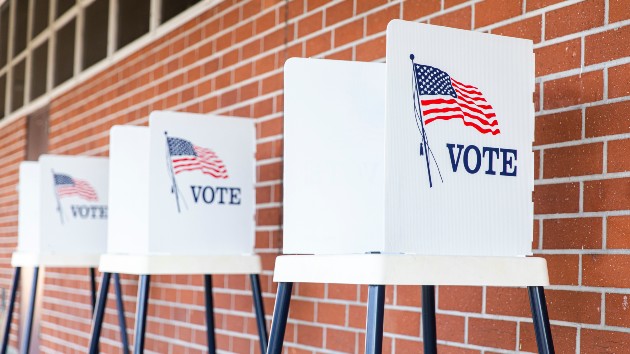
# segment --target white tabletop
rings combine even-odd
[[[181,274],[258,274],[261,272],[261,263],[259,255],[136,255],[114,254],[105,254],[101,256],[99,270],[103,272],[140,275]]]
[[[357,255],[294,255],[280,256],[275,261],[274,282],[297,282],[386,285],[429,285],[506,286],[548,286],[549,282],[546,259],[534,257],[484,257],[462,256],[440,256],[361,254]]]
[[[76,268],[83,267],[87,268],[94,267],[98,267],[99,263],[100,254],[74,254],[42,253],[20,252],[14,252],[12,256],[11,265],[14,267],[37,267],[41,266],[46,267],[59,267]]]

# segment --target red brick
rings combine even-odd
[[[590,181],[584,182],[584,211],[597,211],[620,210],[630,209],[630,198],[627,196],[630,195],[630,178],[618,178],[616,179]]]
[[[541,156],[540,150],[535,150],[534,153],[534,179],[540,179],[540,154]]]
[[[485,0],[475,4],[475,28],[483,27],[504,20],[518,16],[522,13],[522,0]]]
[[[446,9],[466,2],[469,0],[444,0],[444,8]]]
[[[622,216],[609,216],[607,219],[607,235],[606,244],[607,248],[618,249],[630,249],[630,216],[624,215]]]
[[[535,59],[536,69],[536,76],[541,76],[573,69],[580,67],[581,53],[581,39],[576,39],[558,43],[535,49],[536,61]]]
[[[564,107],[587,103],[597,101],[603,99],[603,72],[600,70],[595,71],[554,80],[544,82],[544,109],[551,109]]]
[[[341,21],[351,18],[353,13],[353,0],[344,0],[344,1],[329,7],[326,10],[326,26],[330,26],[335,24]]]
[[[376,33],[383,32],[386,30],[387,25],[391,20],[400,18],[400,4],[396,4],[396,5],[388,7],[377,12],[367,16],[367,35],[371,35]]]
[[[630,115],[626,113],[630,111],[630,101],[626,101],[616,103],[587,107],[586,112],[586,137],[603,136],[607,135],[622,134],[630,132]]]
[[[489,314],[503,315],[521,317],[530,317],[531,315],[528,294],[526,288],[510,288],[488,287],[486,289],[486,312]]]
[[[420,313],[416,312],[400,310],[386,309],[384,320],[384,329],[386,332],[418,337],[420,334]]]
[[[564,1],[562,0],[526,0],[526,11],[528,12],[532,11],[552,5]]]
[[[471,7],[467,7],[445,14],[438,16],[429,20],[431,24],[462,29],[470,30],[472,26],[472,14]]]
[[[330,324],[340,326],[345,326],[346,310],[346,305],[329,303],[319,302],[317,305],[317,322],[324,324]]]
[[[585,52],[584,57],[585,65],[589,65],[622,58],[630,56],[630,46],[622,44],[630,42],[630,26],[626,26],[620,28],[612,29],[605,32],[595,34],[585,37]]]
[[[577,330],[573,327],[552,325],[551,328],[555,351],[558,353],[575,353],[576,349],[576,342]],[[520,336],[519,347],[520,351],[533,352],[538,352],[534,328],[533,323],[520,322]]]
[[[498,348],[509,350],[515,350],[516,346],[516,322],[477,318],[469,318],[468,331],[468,342],[472,344],[489,347]]]
[[[491,33],[506,36],[520,38],[529,39],[536,43],[541,42],[542,32],[542,16],[535,16],[493,29]],[[536,60],[537,65],[539,59],[537,55]]]
[[[356,13],[357,15],[377,7],[383,5],[387,3],[387,0],[371,0],[367,1],[356,1]]]
[[[357,301],[357,285],[343,284],[328,284],[328,299],[337,299],[353,301]]]
[[[331,32],[327,32],[310,39],[306,41],[306,56],[311,57],[326,51],[330,50],[332,47],[331,40],[332,42],[331,36]]]
[[[320,327],[302,324],[297,324],[297,338],[300,344],[316,347],[319,348],[323,346],[323,329]]]
[[[605,294],[606,313],[605,324],[611,326],[630,327],[630,315],[629,294],[622,294],[609,293]]]
[[[609,0],[609,23],[612,23],[625,20],[630,19],[630,5],[627,0]]]
[[[564,183],[562,184],[557,184],[539,185],[535,186],[534,197],[534,210],[535,214],[545,214],[568,213],[578,212],[579,208],[579,183]]]
[[[630,85],[627,83],[630,82],[630,63],[613,67],[608,69],[608,98],[615,98],[619,97],[630,96]]]
[[[464,337],[465,331],[465,318],[461,316],[448,315],[442,314],[436,314],[436,329],[438,340],[442,340],[454,342],[458,342],[463,343],[465,339]]]
[[[600,323],[601,317],[601,294],[593,292],[567,291],[557,290],[547,290],[546,293],[549,315],[552,320],[557,320],[578,323],[585,323],[596,324]]]
[[[456,286],[440,286],[438,293],[438,305],[439,309],[444,310],[480,313],[482,308],[482,287]]]
[[[416,20],[422,17],[435,13],[439,11],[441,7],[440,0],[426,0],[422,1],[410,0],[405,0],[402,5],[403,7],[403,19],[410,21]]]
[[[336,329],[334,328],[327,328],[326,333],[326,348],[332,350],[339,352],[350,353],[355,352],[355,344],[357,340],[357,334],[354,332]]]
[[[589,144],[550,149],[545,150],[544,155],[544,178],[565,177],[596,174],[603,173],[603,143],[595,143]]]
[[[535,128],[535,140],[534,145],[542,145],[577,140],[581,139],[582,125],[582,110],[573,110],[569,111],[545,115],[536,117]]]
[[[422,353],[423,351],[423,343],[418,340],[409,340],[400,338],[396,338],[394,342],[395,347],[397,353],[407,353],[405,354]]]
[[[608,142],[607,153],[607,172],[621,172],[630,171],[630,139],[624,139],[620,140],[613,140]]]
[[[604,24],[604,0],[589,0],[582,2],[545,13],[545,38],[550,39],[587,30]]]
[[[337,47],[353,42],[363,37],[364,35],[363,27],[364,27],[364,19],[360,19],[338,27],[334,31],[334,46]]]
[[[357,45],[356,50],[356,60],[369,62],[370,61],[374,61],[378,59],[383,59],[385,56],[385,36],[381,36],[374,39],[368,41],[361,44]]]
[[[313,33],[321,29],[323,25],[323,12],[319,11],[305,18],[300,20],[297,25],[298,31],[298,37],[302,37]]]
[[[597,249],[602,247],[602,218],[592,217],[594,218],[576,218],[548,219],[543,221],[543,248],[548,249]]]
[[[624,353],[630,345],[630,333],[598,330],[582,328],[581,332],[580,343],[580,353],[584,354],[601,353]]]
[[[583,285],[589,286],[608,287],[615,287],[619,288],[630,287],[630,274],[627,270],[630,265],[630,255],[614,255],[596,254],[594,255],[584,255],[582,258],[583,266]]]

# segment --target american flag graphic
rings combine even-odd
[[[98,195],[92,186],[86,181],[70,177],[70,175],[54,173],[54,183],[57,196],[60,198],[72,196],[77,196],[88,201],[98,201]]]
[[[488,103],[483,94],[477,87],[459,82],[451,77],[445,72],[432,66],[416,64],[414,62],[414,68],[417,84],[417,91],[420,98],[424,123],[429,124],[437,120],[461,119],[465,125],[471,127],[484,134],[489,133],[496,135],[500,133],[496,116],[492,106]]]
[[[219,179],[228,179],[228,173],[225,165],[221,159],[212,150],[194,145],[189,141],[184,139],[172,137],[167,137],[167,143],[170,156],[172,160],[172,167],[175,174],[187,171],[199,170],[203,173]]]

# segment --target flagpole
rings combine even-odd
[[[51,169],[51,170],[53,177],[53,182],[54,192],[57,204],[57,209],[59,213],[62,226],[64,223],[63,212],[60,201],[57,191],[57,185],[56,183],[54,170]]]
[[[421,104],[422,103],[418,102],[419,105],[418,110],[419,119],[421,127],[421,131],[422,139],[425,149],[425,156],[428,176],[429,180],[430,188],[432,188],[432,182],[430,166],[429,155],[429,149],[424,123],[423,121]],[[419,96],[417,83],[416,74],[414,66],[415,65],[414,60],[414,55],[410,53],[410,57],[412,64],[412,69],[415,94],[414,97],[414,107],[415,105],[416,97],[419,101]]]
[[[171,175],[172,181],[172,193],[174,193],[176,197],[176,201],[178,213],[180,213],[181,212],[179,200],[179,191],[176,182],[175,174],[173,169],[172,162],[172,158],[170,152],[170,148],[168,142],[168,138],[167,131],[164,132],[166,139],[166,151],[167,157],[166,155],[167,165],[168,167]]]

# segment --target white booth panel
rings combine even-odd
[[[149,252],[153,254],[180,254],[199,255],[210,254],[217,255],[252,254],[254,249],[255,225],[255,151],[255,124],[253,119],[161,111],[150,113],[150,134],[149,213]]]
[[[384,246],[384,203],[385,85],[385,64],[291,58],[285,65],[284,182],[284,210],[283,241],[284,253],[291,254],[363,253],[373,251],[382,251]]]
[[[36,162],[21,162],[19,170],[19,177],[18,192],[19,196],[18,217],[18,252],[37,252],[40,243],[39,232],[40,215],[39,210],[40,173],[39,164]]]
[[[119,253],[144,254],[148,252],[149,236],[148,226],[149,216],[149,128],[136,126],[113,126],[110,132],[110,183],[109,198],[110,204],[107,252],[115,254]]]

